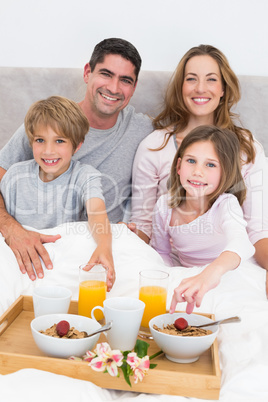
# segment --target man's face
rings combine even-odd
[[[102,118],[114,116],[117,117],[120,111],[127,106],[135,90],[136,82],[135,68],[133,64],[119,55],[110,54],[105,57],[103,62],[96,64],[94,71],[91,71],[89,64],[85,65],[84,75],[84,79],[87,84],[87,92],[86,96],[92,111]]]

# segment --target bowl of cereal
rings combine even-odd
[[[87,335],[102,327],[97,321],[84,316],[68,314],[50,314],[34,318],[31,322],[31,329],[34,340],[39,349],[47,355],[52,357],[67,358],[71,356],[75,356],[80,357],[84,355],[87,350],[92,350],[99,339],[100,333],[89,337]]]
[[[170,314],[166,313],[155,317],[150,320],[149,325],[150,331],[156,344],[164,352],[167,359],[177,363],[191,363],[197,361],[202,354],[211,347],[218,333],[219,325],[213,325],[206,328],[195,328],[195,326],[211,323],[214,321],[206,316],[195,314],[178,313]]]

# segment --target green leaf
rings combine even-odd
[[[156,367],[158,365],[156,364],[150,364],[149,368],[152,369]]]
[[[126,351],[122,352],[122,353],[125,359],[127,359],[128,354],[132,351]]]
[[[129,366],[125,361],[121,367],[120,367],[123,373],[125,380],[128,384],[131,388],[132,387],[129,377],[130,373],[131,374],[133,373],[129,370]]]
[[[138,357],[141,358],[147,355],[147,352],[149,345],[148,343],[139,339],[137,339],[136,344],[134,350],[134,352],[136,352]]]
[[[161,350],[157,352],[149,357],[150,361],[151,360],[161,354],[163,354],[163,351]]]

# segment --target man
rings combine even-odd
[[[135,47],[123,39],[111,38],[102,41],[95,47],[90,60],[84,67],[84,80],[87,85],[85,97],[79,104],[89,121],[90,129],[81,148],[75,155],[74,159],[83,163],[87,163],[98,169],[102,174],[102,183],[108,217],[113,224],[123,220],[125,208],[131,192],[131,185],[132,165],[136,150],[141,140],[153,131],[151,120],[142,114],[136,114],[133,107],[128,104],[135,90],[141,65],[141,58]],[[6,212],[2,197],[0,197],[0,230],[6,241],[16,256],[21,272],[27,273],[32,280],[44,277],[40,256],[48,270],[52,268],[52,263],[43,243],[56,241],[60,236],[44,235],[25,229]],[[32,159],[33,155],[23,126],[21,126],[6,145],[0,152],[0,180],[11,165],[22,160]]]

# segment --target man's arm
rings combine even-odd
[[[29,231],[25,229],[11,216],[7,213],[2,195],[0,194],[0,231],[9,247],[11,248],[17,260],[20,269],[23,274],[26,272],[31,280],[36,280],[36,274],[39,278],[43,278],[44,274],[40,259],[42,259],[47,269],[52,269],[53,267],[49,254],[43,245],[43,243],[50,242],[54,242],[61,237],[58,235],[44,235],[33,231]],[[0,181],[6,172],[6,170],[0,167]]]

